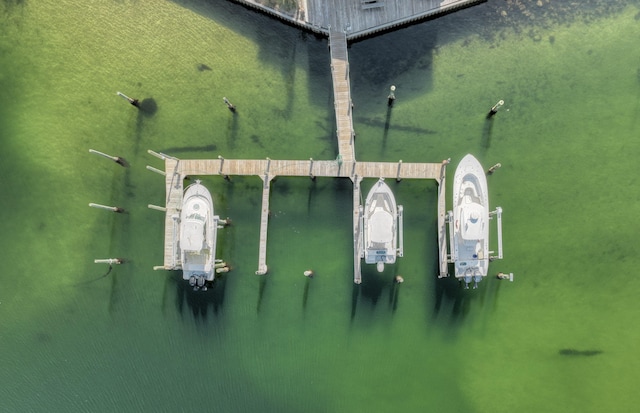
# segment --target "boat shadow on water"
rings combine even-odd
[[[179,271],[172,271],[165,281],[165,291],[163,295],[163,310],[166,306],[171,287],[175,286],[176,293],[174,303],[176,308],[182,317],[184,317],[185,308],[189,309],[195,320],[196,319],[206,320],[211,313],[216,315],[223,309],[226,277],[219,275],[206,291],[200,290],[195,290],[187,281],[182,279],[182,273]]]

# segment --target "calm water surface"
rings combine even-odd
[[[448,174],[465,154],[474,153],[487,168],[499,161],[503,166],[489,178],[491,205],[504,207],[505,260],[492,262],[490,272],[514,272],[515,283],[489,278],[476,290],[462,290],[453,279],[437,280],[436,183],[428,181],[389,182],[405,212],[405,256],[381,274],[366,266],[361,287],[352,285],[351,184],[348,180],[279,177],[272,188],[267,277],[256,277],[261,186],[259,178],[202,178],[214,196],[217,214],[233,219],[233,225],[220,232],[218,254],[234,267],[207,292],[194,294],[177,273],[152,270],[163,260],[163,214],[146,207],[164,204],[163,178],[145,169],[146,164],[162,169],[162,163],[146,153],[148,148],[184,158],[335,159],[337,149],[327,42],[226,1],[5,1],[0,4],[0,215],[0,411],[67,412],[83,411],[358,412],[620,412],[637,410],[640,359],[634,349],[639,340],[637,221],[640,142],[640,5],[638,1],[587,2],[581,6],[568,2],[492,1],[454,14],[353,44],[349,49],[358,159],[415,162],[453,161]],[[154,109],[141,113],[115,95],[117,90],[140,99]],[[126,158],[128,169],[88,152],[90,148]],[[93,259],[124,256],[126,263],[110,270]],[[116,214],[87,207],[89,202],[120,206],[128,213]],[[490,122],[483,117],[499,98],[507,103]],[[397,86],[395,107],[389,111],[385,100],[391,83]],[[224,95],[239,108],[235,117],[226,109]],[[391,282],[397,273],[406,280],[399,288]],[[311,281],[301,274],[309,267],[317,272]],[[365,191],[375,180],[364,180]]]

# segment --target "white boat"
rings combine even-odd
[[[214,215],[214,208],[211,194],[198,179],[194,184],[189,185],[184,192],[180,221],[180,238],[179,242],[181,258],[181,265],[183,272],[183,279],[188,280],[195,290],[201,288],[206,291],[206,284],[213,281],[215,277],[215,255],[217,231],[219,217]]]
[[[449,219],[451,243],[451,261],[455,267],[455,277],[464,281],[466,289],[473,280],[475,289],[478,283],[487,275],[490,257],[489,244],[489,221],[490,217],[487,180],[481,164],[473,155],[468,154],[460,162],[455,173],[453,187],[453,213],[449,212]],[[497,208],[497,212],[491,212],[498,214],[499,229],[498,233],[500,254],[498,258],[502,258],[501,233],[501,209]]]
[[[398,208],[393,193],[382,177],[376,184],[372,187],[368,194],[363,213],[363,234],[364,240],[363,244],[364,248],[363,255],[367,264],[376,264],[378,272],[383,272],[385,264],[391,264],[395,263],[397,255],[403,255],[397,251],[398,213]]]

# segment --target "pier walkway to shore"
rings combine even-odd
[[[349,65],[347,51],[347,42],[345,33],[332,30],[330,34],[329,42],[331,55],[331,69],[333,82],[334,100],[337,128],[337,136],[339,148],[339,156],[346,162],[351,162],[355,160],[355,150],[354,143],[355,133],[353,128],[352,113],[352,101],[350,92],[349,69]]]

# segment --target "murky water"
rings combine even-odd
[[[217,214],[232,217],[233,225],[220,233],[218,254],[234,267],[209,292],[194,294],[177,273],[152,270],[163,262],[163,214],[146,207],[164,204],[164,180],[144,166],[163,167],[147,148],[184,158],[211,158],[334,159],[337,149],[327,42],[226,1],[151,2],[125,1],[96,2],[7,0],[0,5],[0,204],[1,208],[0,315],[0,411],[134,411],[387,412],[391,411],[496,412],[632,411],[639,401],[635,387],[640,362],[633,350],[639,340],[636,267],[640,264],[636,235],[640,99],[640,5],[637,1],[587,2],[582,8],[568,2],[492,1],[445,17],[354,43],[349,50],[358,159],[433,163],[451,157],[450,176],[465,153],[474,153],[486,167],[503,164],[489,179],[491,205],[504,208],[505,259],[491,263],[490,272],[514,272],[515,282],[486,279],[477,290],[461,290],[454,279],[437,280],[436,183],[416,181],[389,182],[405,212],[404,257],[380,275],[366,265],[359,289],[352,284],[351,182],[333,179],[278,178],[272,189],[268,252],[269,276],[256,277],[261,186],[259,178],[203,178],[215,198]],[[117,90],[156,107],[141,113],[115,94]],[[87,152],[90,148],[126,158],[127,169]],[[92,263],[95,258],[124,257],[127,263],[113,268]],[[87,207],[89,202],[123,207],[125,215]],[[386,99],[391,84],[397,85],[395,106],[389,111]],[[485,114],[501,98],[507,103],[488,121]],[[234,117],[221,100],[225,96],[239,109]],[[301,274],[310,267],[318,274],[311,281]],[[406,280],[399,288],[391,282],[397,273]]]

